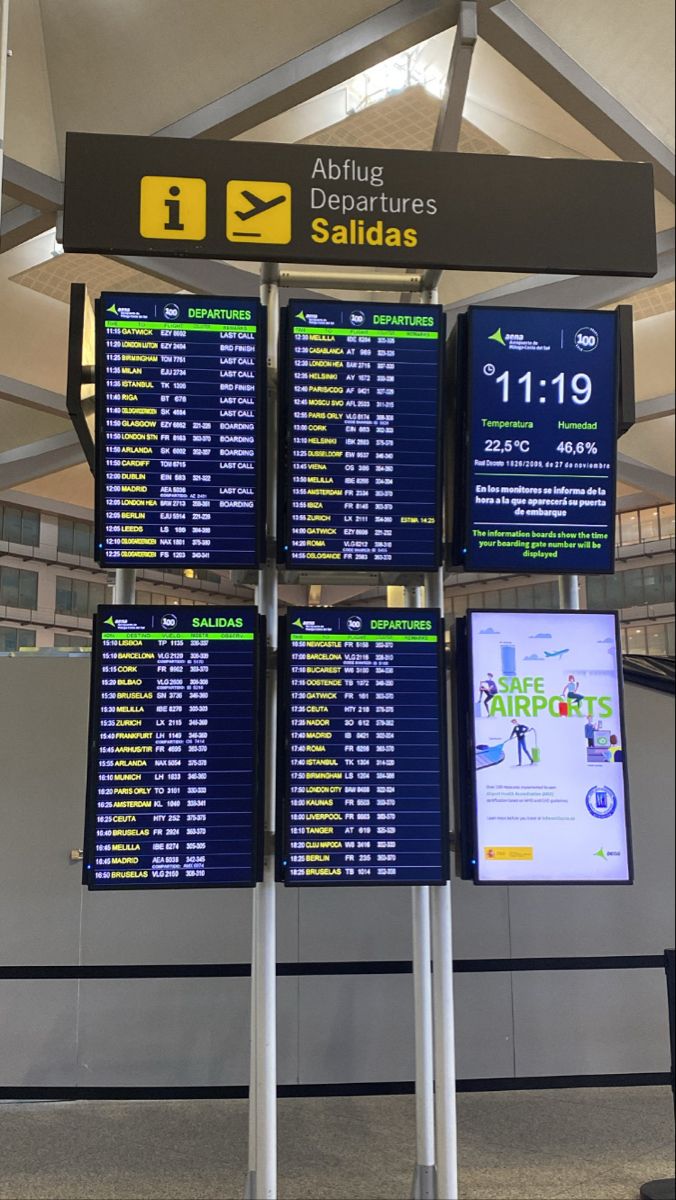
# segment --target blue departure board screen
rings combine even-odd
[[[440,883],[448,879],[448,815],[442,622],[436,610],[289,608],[280,640],[282,650],[281,699],[282,730],[279,827],[284,830],[279,874],[287,885]]]
[[[206,566],[233,568],[257,565],[263,556],[263,410],[265,346],[263,310],[257,300],[219,297],[104,293],[97,307],[96,558],[105,566]]]
[[[473,307],[467,316],[467,422],[458,466],[465,479],[465,507],[459,559],[467,570],[499,572],[603,573],[613,571],[619,370],[617,317],[614,312]]]
[[[83,881],[92,889],[253,886],[260,873],[260,841],[261,727],[259,686],[260,618],[254,608],[130,606],[101,606],[94,621],[86,828]]]
[[[288,304],[284,345],[286,416],[286,485],[282,556],[288,565],[329,569],[428,570],[441,564],[441,375],[446,321],[440,306],[295,302]]]

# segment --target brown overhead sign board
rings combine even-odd
[[[652,276],[657,270],[652,166],[641,163],[427,152],[69,133],[67,139],[63,245],[67,251],[369,266],[580,274]]]

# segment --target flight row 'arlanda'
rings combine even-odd
[[[309,571],[431,572],[444,562],[475,572],[613,572],[617,442],[625,329],[617,312],[476,307],[459,317],[447,342],[445,314],[440,306],[292,300],[282,312],[279,352],[280,370],[278,473],[280,522],[276,535],[279,564]],[[265,557],[266,427],[266,313],[257,299],[108,293],[97,304],[96,421],[96,558],[103,567],[257,568]]]

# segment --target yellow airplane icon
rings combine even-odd
[[[272,208],[285,201],[287,197],[283,194],[266,201],[247,190],[243,190],[242,194],[252,207],[245,212],[237,210],[235,215],[243,221],[247,221],[263,212]]]
[[[229,180],[226,189],[226,236],[230,241],[275,244],[286,244],[291,241],[291,186],[283,182],[252,180]]]

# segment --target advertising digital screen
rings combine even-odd
[[[97,307],[96,558],[104,566],[209,567],[233,568],[258,565],[262,557],[263,486],[262,433],[265,353],[262,308],[257,300],[198,296],[103,293]]]
[[[259,690],[260,618],[254,608],[130,606],[100,606],[94,621],[86,825],[83,881],[92,890],[146,889],[151,888],[253,886],[260,874],[259,819],[260,748],[262,733]]]
[[[327,569],[432,570],[441,562],[441,378],[445,320],[440,306],[356,304],[337,302],[301,303],[297,301],[288,304],[284,347],[286,422],[283,558],[290,565]]]
[[[469,612],[466,619],[467,669],[457,709],[469,715],[460,743],[461,767],[459,775],[473,827],[473,873],[477,883],[630,883],[633,877],[629,817],[619,633],[616,614],[607,612],[483,611]]]
[[[464,476],[464,512],[455,557],[468,571],[603,573],[613,571],[619,369],[618,319],[615,312],[475,307],[469,309],[466,326],[466,364],[459,399],[461,409],[466,405],[464,436],[459,439],[459,472]]]
[[[283,836],[279,874],[287,885],[358,884],[435,884],[448,879],[448,835],[443,626],[437,610],[290,608],[282,628],[280,819]]]

